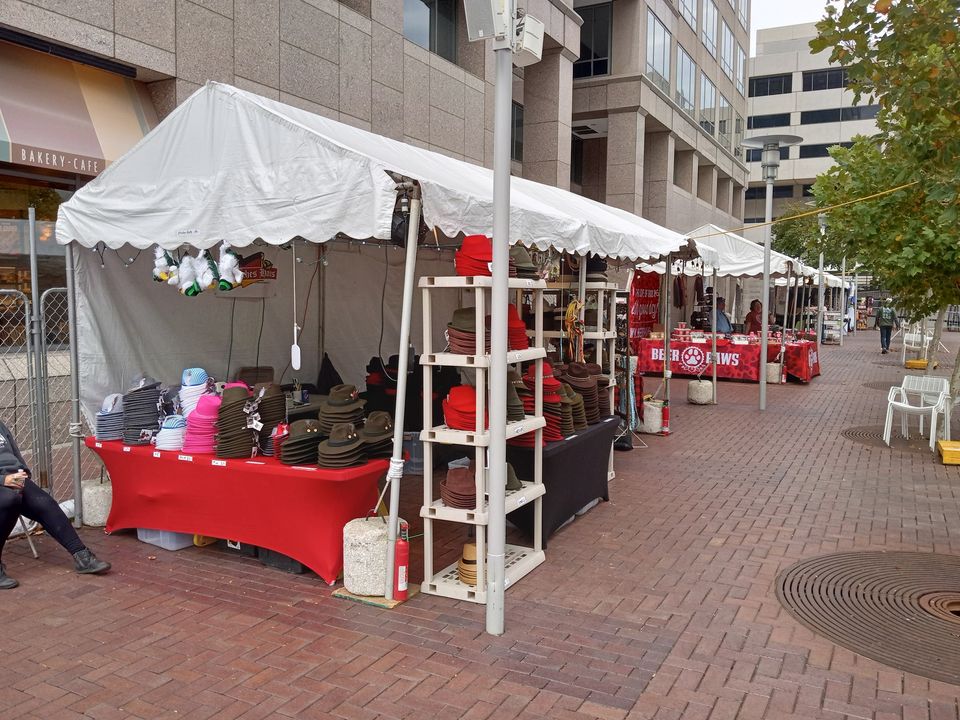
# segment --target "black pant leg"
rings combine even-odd
[[[71,555],[83,550],[85,546],[72,526],[69,519],[52,497],[42,490],[32,480],[27,480],[24,487],[21,514],[30,519],[39,522],[47,532],[63,546]]]
[[[22,497],[20,493],[12,489],[6,487],[0,486],[0,558],[2,554],[3,547],[10,533],[16,524],[21,512]]]

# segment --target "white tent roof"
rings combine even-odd
[[[705,242],[710,244],[720,256],[720,263],[717,269],[717,275],[739,277],[760,277],[763,273],[763,247],[731,232],[726,231],[715,224],[705,224],[688,233],[690,240],[695,243]],[[797,274],[803,265],[800,261],[775,251],[771,251],[770,273],[772,277],[784,277],[789,274]]]
[[[221,83],[209,82],[177,108],[136,146],[60,207],[56,231],[58,243],[76,242],[91,248],[101,242],[114,249],[126,244],[143,249],[157,244],[170,250],[184,244],[209,249],[224,239],[241,248],[260,238],[271,244],[282,244],[297,236],[321,243],[340,233],[356,238],[389,239],[397,191],[388,171],[419,181],[423,192],[423,214],[426,224],[453,238],[462,232],[492,234],[492,170],[376,135]],[[554,187],[516,178],[512,179],[510,241],[575,253],[593,252],[606,257],[630,259],[657,258],[684,246],[684,236],[633,215]]]

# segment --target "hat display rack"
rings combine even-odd
[[[424,400],[423,459],[424,580],[420,592],[483,604],[486,600],[486,579],[487,527],[490,520],[487,497],[487,451],[490,441],[488,422],[490,352],[486,321],[493,282],[486,265],[491,241],[483,236],[469,236],[456,260],[456,276],[422,277],[419,282],[422,298],[424,338],[420,363],[424,371],[423,398],[433,397],[433,369],[438,366],[468,370],[474,378],[473,387],[454,388],[443,403],[444,412],[456,428],[435,417],[432,401]],[[521,308],[525,299],[532,304],[535,329],[528,333],[531,342],[511,344],[507,354],[508,367],[532,379],[533,402],[521,412],[520,404],[514,400],[505,431],[507,439],[533,436],[534,468],[533,478],[512,479],[505,491],[505,514],[533,503],[535,527],[532,547],[509,544],[505,545],[506,586],[510,587],[545,560],[542,544],[542,497],[545,491],[542,479],[542,456],[545,423],[543,394],[544,363],[543,295],[547,283],[539,278],[527,253],[513,252],[512,257],[516,272],[511,274],[508,285],[515,308]],[[444,568],[434,567],[434,524],[439,521],[455,523],[471,528],[473,537],[465,539],[475,563],[467,570],[464,557]],[[438,353],[433,347],[433,332],[439,323],[447,324],[449,317],[434,317],[433,302],[436,293],[458,292],[474,315],[467,319],[464,306],[450,325],[462,331],[455,346]],[[458,470],[453,477],[457,492],[452,494],[449,487],[437,497],[434,480],[434,447],[438,444],[472,447],[469,471]],[[444,502],[443,496],[460,498],[456,508]],[[514,333],[520,314],[509,313],[514,319]],[[464,500],[474,496],[472,508]]]

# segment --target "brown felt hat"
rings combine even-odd
[[[394,427],[392,418],[389,412],[383,411],[373,411],[366,420],[363,427],[360,432],[363,442],[370,444],[380,442],[393,437],[394,431]]]

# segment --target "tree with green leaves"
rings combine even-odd
[[[960,17],[956,0],[847,0],[841,8],[828,6],[827,17],[818,23],[819,37],[810,43],[815,52],[832,49],[831,60],[847,67],[849,83],[857,99],[869,95],[879,106],[876,137],[856,137],[852,147],[830,149],[836,165],[817,179],[813,191],[819,205],[825,207],[900,188],[894,192],[829,211],[827,243],[872,274],[896,296],[898,307],[914,320],[960,302],[960,64]],[[952,384],[954,397],[960,389],[960,360],[958,356]]]
[[[814,209],[804,203],[794,202],[785,206],[776,223],[772,227],[772,248],[776,251],[798,259],[809,265],[818,265],[818,252],[817,248],[820,242],[820,234],[817,216],[809,214]],[[835,264],[839,266],[840,260],[834,262],[833,258],[827,259],[825,254],[825,261],[829,264]],[[805,217],[793,218],[808,213]]]

